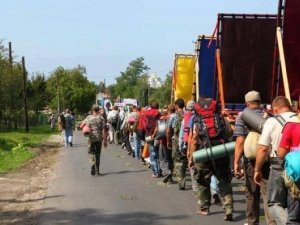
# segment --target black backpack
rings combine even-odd
[[[73,126],[73,120],[71,116],[72,115],[67,115],[65,118],[64,124],[64,128],[69,128]]]

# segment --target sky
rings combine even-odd
[[[27,69],[30,75],[40,71],[47,76],[59,66],[67,68],[73,68],[79,64],[86,67],[88,79],[97,83],[105,80],[106,84],[113,84],[121,71],[125,71],[131,61],[141,56],[145,58],[145,63],[150,69],[149,73],[155,73],[163,79],[168,72],[173,69],[174,53],[194,53],[194,43],[199,35],[212,35],[217,19],[218,13],[242,13],[277,14],[278,0],[161,0],[0,0],[0,38],[8,47],[8,42],[12,42],[15,60],[20,61],[22,56],[25,56]]]

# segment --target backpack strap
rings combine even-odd
[[[287,121],[280,115],[276,115],[274,118],[283,126],[284,126]],[[293,115],[289,116],[289,119],[297,115],[295,112]]]
[[[282,127],[285,125],[286,121],[281,115],[276,115],[274,118],[277,120]]]

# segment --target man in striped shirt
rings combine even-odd
[[[276,224],[270,214],[268,209],[267,202],[267,182],[269,171],[269,164],[265,163],[262,169],[264,175],[260,182],[260,186],[256,184],[253,179],[254,175],[255,159],[249,159],[244,156],[244,143],[250,129],[241,118],[242,111],[236,119],[234,135],[236,139],[235,151],[234,164],[234,171],[237,176],[245,175],[246,191],[246,214],[248,225],[259,225],[260,199],[260,195],[262,194],[264,205],[265,214],[266,220],[268,225],[272,224]],[[245,100],[247,108],[251,109],[256,113],[260,115],[264,115],[264,111],[260,107],[261,102],[259,93],[255,91],[249,91],[245,96]],[[244,167],[242,172],[241,160],[243,156]]]

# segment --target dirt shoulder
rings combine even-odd
[[[49,182],[54,176],[56,162],[58,158],[59,149],[61,148],[63,139],[62,139],[61,135],[54,135],[38,147],[31,150],[37,154],[37,157],[27,162],[26,165],[17,171],[9,173],[4,175],[0,175],[0,225],[14,225],[18,224],[29,225],[33,225],[38,223],[38,213],[42,206]]]

